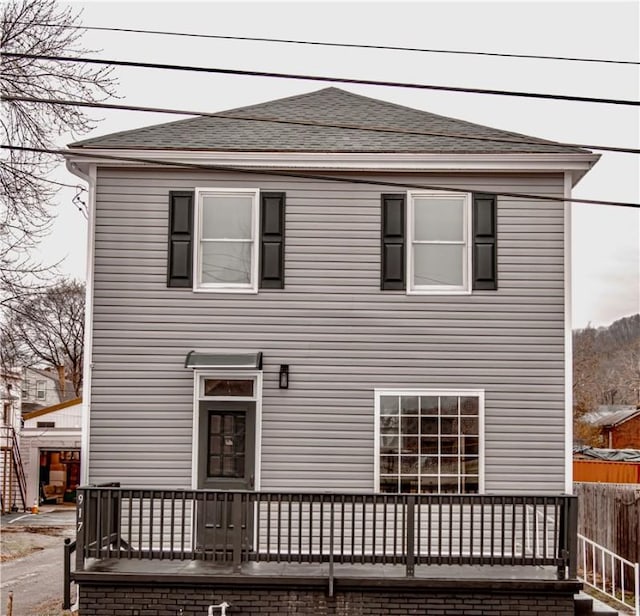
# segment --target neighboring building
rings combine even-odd
[[[602,446],[611,449],[640,449],[640,407],[633,405],[601,405],[596,411],[584,415],[581,420],[590,425],[600,429]]]
[[[82,407],[82,398],[76,398],[55,405],[34,411],[23,415],[24,424],[21,434],[21,451],[25,472],[28,502],[53,503],[75,502],[77,488],[80,482],[81,425]]]
[[[0,512],[4,513],[14,510],[27,508],[24,479],[20,450],[19,434],[21,422],[21,375],[20,371],[7,368],[0,368],[0,403],[2,407],[2,420],[0,427]]]
[[[387,614],[390,602],[399,610],[481,610],[483,614],[572,614],[576,582],[576,502],[571,493],[570,204],[571,189],[599,158],[588,151],[493,129],[330,88],[227,112],[228,117],[202,117],[125,132],[73,144],[67,154],[69,168],[90,182],[90,222],[85,389],[83,484],[120,483],[120,487],[91,487],[80,492],[77,579],[82,616],[98,614],[107,592],[110,605],[155,614],[230,601],[232,613],[296,613]],[[144,158],[144,163],[100,157]]]
[[[65,386],[62,392],[60,386],[58,372],[50,369],[43,369],[31,367],[23,368],[22,385],[22,410],[23,414],[43,408],[47,408],[54,405],[76,397],[72,383],[65,380]]]

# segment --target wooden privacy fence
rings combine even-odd
[[[592,541],[633,563],[640,563],[640,484],[574,483],[574,491],[579,500],[578,532]],[[627,573],[626,588],[633,588],[634,581],[631,573]]]
[[[577,499],[570,496],[383,494],[276,493],[199,490],[169,490],[84,487],[78,493],[77,569],[82,569],[85,559],[197,559],[239,565],[245,562],[274,562],[391,565],[405,565],[407,576],[413,576],[416,566],[444,564],[469,565],[557,566],[559,577],[575,579],[577,571]]]

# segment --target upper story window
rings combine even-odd
[[[231,291],[236,292],[256,292],[258,279],[258,205],[259,191],[250,189],[200,189],[196,190],[194,264],[194,289],[199,290]]]
[[[36,395],[37,399],[45,399],[46,397],[46,381],[42,381],[38,380],[36,383]]]
[[[409,293],[469,293],[471,289],[471,194],[436,192],[409,192],[408,199],[407,235],[408,239],[407,280]]]

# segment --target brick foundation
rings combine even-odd
[[[85,616],[206,616],[208,605],[225,601],[231,604],[226,616],[262,615],[285,616],[406,616],[410,615],[443,616],[574,616],[573,593],[527,592],[523,590],[515,592],[473,592],[453,590],[434,592],[428,589],[414,590],[336,590],[334,597],[328,597],[326,592],[318,589],[298,589],[246,587],[209,588],[205,586],[137,585],[120,584],[110,585],[82,583],[80,593],[80,615]]]

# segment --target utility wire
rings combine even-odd
[[[633,65],[640,65],[638,61],[562,56],[489,52],[460,50],[450,50],[427,48],[421,48],[376,44],[365,44],[345,43],[310,40],[239,36],[221,35],[127,28],[72,25],[63,25],[33,22],[28,25],[35,25],[43,27],[58,27],[98,31],[159,35],[224,40],[263,42],[300,45],[319,46],[345,48],[385,50],[413,52],[497,57],[583,62]]]
[[[24,102],[57,105],[147,112],[219,118],[246,121],[262,122],[311,127],[333,128],[415,136],[436,136],[487,142],[507,143],[556,147],[571,147],[623,153],[640,154],[640,149],[612,146],[558,142],[547,142],[543,140],[529,140],[525,137],[490,137],[438,131],[420,131],[374,126],[365,126],[350,124],[342,124],[297,120],[284,120],[279,118],[241,115],[225,112],[210,112],[108,103],[102,103],[77,100],[40,98],[1,95],[0,100],[8,102]]]
[[[421,190],[432,190],[462,193],[477,192],[487,192],[486,187],[473,187],[459,188],[429,185],[406,182],[395,182],[380,180],[332,176],[328,175],[275,170],[255,169],[230,165],[219,165],[173,161],[116,155],[100,154],[59,149],[39,148],[9,145],[0,145],[0,149],[54,154],[61,156],[71,156],[91,159],[149,164],[149,165],[220,171],[232,171],[240,173],[313,180],[353,184],[382,186],[403,189],[411,188]],[[505,197],[555,202],[567,202],[636,208],[640,208],[640,203],[586,199],[572,197],[568,198],[548,195],[538,195],[527,193],[516,193],[501,191],[493,193]]]
[[[254,71],[213,67],[115,60],[111,59],[86,58],[71,56],[61,56],[8,52],[4,52],[4,57],[43,60],[47,60],[59,62],[78,62],[98,65],[156,69],[230,75],[276,78],[337,83],[344,83],[388,87],[394,87],[423,90],[447,91],[454,92],[553,100],[635,106],[640,106],[640,101],[606,98],[502,90],[410,83],[335,77],[301,74],[282,73],[266,71]]]

